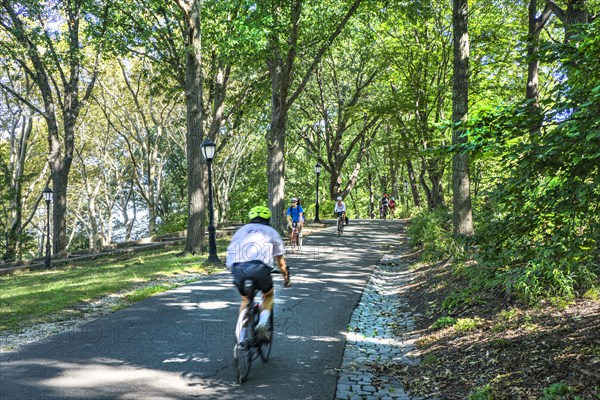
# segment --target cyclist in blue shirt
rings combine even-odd
[[[292,237],[294,229],[298,225],[298,235],[301,236],[301,233],[304,219],[303,214],[303,209],[298,203],[298,198],[291,198],[291,205],[287,211],[287,217],[288,227],[292,228],[292,232],[290,235],[290,241],[292,241]]]

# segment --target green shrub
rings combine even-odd
[[[439,358],[436,355],[432,354],[429,353],[424,356],[422,362],[425,365],[429,365],[436,364],[439,362]]]
[[[571,387],[563,383],[559,382],[560,383],[555,383],[550,386],[543,389],[543,396],[540,400],[558,400],[567,398],[574,393],[574,388]]]
[[[431,261],[453,256],[457,256],[461,255],[461,250],[452,236],[452,222],[450,210],[446,208],[440,208],[433,211],[421,211],[412,218],[411,223],[407,230],[407,234],[409,237],[409,243],[412,248],[423,247],[422,259]]]
[[[590,289],[584,293],[583,298],[584,298],[597,301],[600,300],[600,288],[592,288]]]
[[[171,214],[163,221],[159,224],[157,230],[155,234],[160,235],[177,232],[187,229],[187,212],[180,212]]]
[[[459,318],[454,325],[455,330],[458,332],[466,332],[474,330],[478,328],[483,322],[484,321],[480,318],[477,317],[473,318]]]
[[[444,316],[446,317],[441,317],[437,319],[435,323],[430,327],[433,329],[440,329],[452,326],[456,323],[456,319],[452,317],[448,316]]]
[[[474,389],[469,393],[468,398],[470,400],[491,400],[494,398],[493,395],[493,389],[491,385],[487,384],[482,387],[478,387]]]

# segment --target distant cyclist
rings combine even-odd
[[[288,226],[292,229],[290,236],[290,242],[291,244],[293,241],[294,228],[298,227],[298,235],[301,236],[301,234],[304,218],[303,216],[304,212],[302,207],[298,203],[298,198],[292,198],[290,207],[288,208],[286,213],[287,217]]]
[[[393,197],[391,197],[389,201],[389,209],[392,216],[393,219],[395,217],[396,205],[395,198]]]
[[[348,223],[348,218],[346,214],[346,206],[341,196],[338,196],[336,200],[338,200],[337,201],[334,208],[334,212],[338,217],[340,213],[344,213],[343,214],[345,218],[345,224],[347,227]]]
[[[227,249],[226,264],[233,274],[234,283],[242,297],[239,313],[245,308],[248,302],[248,298],[244,292],[243,281],[251,278],[258,289],[262,291],[263,297],[259,323],[257,330],[259,341],[269,341],[268,332],[268,323],[273,304],[274,289],[271,274],[276,265],[284,276],[284,287],[289,287],[291,283],[284,256],[284,243],[277,231],[269,225],[271,213],[267,207],[261,206],[255,206],[248,212],[249,223],[243,226],[235,232]]]
[[[384,219],[387,214],[389,209],[389,201],[388,196],[385,192],[382,197],[380,207],[380,217]]]

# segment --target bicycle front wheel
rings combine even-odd
[[[292,233],[291,240],[291,244],[292,252],[295,251],[297,244],[297,234],[294,229],[294,231]]]

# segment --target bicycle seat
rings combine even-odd
[[[253,298],[256,291],[257,290],[253,280],[249,278],[245,278],[247,279],[244,279],[242,284],[243,286],[244,293],[247,297],[251,299]]]

